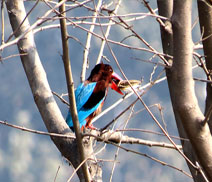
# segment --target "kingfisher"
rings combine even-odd
[[[118,83],[122,80],[120,76],[114,72],[111,66],[107,64],[100,63],[95,66],[91,72],[91,73],[87,80],[80,84],[75,91],[76,107],[77,107],[78,117],[79,122],[81,130],[85,128],[95,129],[92,124],[91,122],[93,118],[101,112],[102,108],[108,92],[108,88],[110,87],[111,88],[120,94],[124,95],[123,94],[119,88]],[[70,111],[69,111],[67,116],[66,121],[71,130],[74,131],[72,118],[71,115]]]

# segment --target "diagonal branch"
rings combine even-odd
[[[43,18],[46,17],[57,8],[63,4],[66,0],[62,0],[61,2],[56,5],[55,6],[54,8],[46,12],[43,17],[40,19],[37,20],[33,25],[29,26],[26,27],[25,25],[24,29],[22,26],[22,30],[20,33],[18,30],[15,35],[16,38],[13,40],[0,46],[0,51],[7,47],[8,47],[17,43],[26,36],[30,31],[30,34],[32,30],[39,25],[44,22],[42,18]],[[20,22],[19,23],[19,28],[21,29],[21,25],[20,27],[21,23],[23,27],[24,24],[27,25],[29,24],[28,21],[24,22],[23,21],[27,15],[26,16],[26,12],[25,12],[24,13],[25,17],[24,15],[19,21],[22,21]],[[11,2],[6,1],[6,4],[8,4]],[[13,14],[12,12],[8,12],[9,14]],[[17,28],[12,31],[16,31],[16,30],[18,27],[14,27]],[[17,4],[16,7],[20,5],[18,4]],[[22,1],[19,3],[23,3]],[[12,10],[15,11],[15,9]],[[27,18],[26,20],[28,20]],[[24,8],[24,5],[23,6]],[[24,10],[25,11],[25,8]]]
[[[101,59],[102,58],[105,45],[106,42],[105,39],[103,40],[102,41],[98,57],[96,63],[96,64],[100,63]],[[108,23],[109,24],[106,31],[105,36],[106,39],[109,35],[111,27],[111,25],[113,21],[111,18]],[[119,0],[116,5],[114,10],[113,10],[112,14],[116,14],[120,6],[122,0]],[[101,23],[100,26],[102,26]]]
[[[102,0],[99,0],[97,5],[96,10],[93,15],[94,17],[92,19],[92,24],[87,35],[86,45],[84,51],[83,58],[83,62],[81,76],[81,82],[85,81],[86,69],[88,65],[88,57],[91,41],[92,35],[94,35],[89,32],[93,32],[95,27],[96,19],[99,11],[102,5]]]

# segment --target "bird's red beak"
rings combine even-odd
[[[112,83],[110,87],[111,87],[111,89],[115,90],[117,92],[122,95],[123,95],[123,94],[120,89],[119,90],[117,83],[118,85],[119,81],[123,80],[122,79],[119,75],[114,72],[113,71],[112,78]]]

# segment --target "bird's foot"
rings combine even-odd
[[[87,127],[85,128],[89,128],[93,130],[97,130],[98,129],[91,124],[89,124],[85,126]]]

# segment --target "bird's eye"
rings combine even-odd
[[[113,70],[110,66],[108,71],[112,73],[113,71]]]
[[[110,65],[106,65],[104,69],[106,72],[111,73],[113,72],[113,70],[111,66]]]

